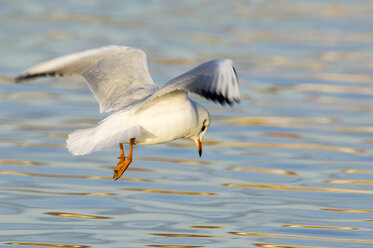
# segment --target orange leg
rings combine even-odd
[[[120,149],[121,155],[119,158],[119,161],[114,171],[113,179],[115,180],[119,179],[131,163],[132,161],[133,146],[134,144],[135,138],[131,138],[130,141],[130,148],[128,157],[125,157],[124,154],[123,145],[122,143],[118,144],[120,145]]]
[[[120,160],[119,163],[123,162],[125,159],[126,158],[124,154],[123,143],[119,143],[120,147],[120,151],[121,155],[118,157],[116,157]]]

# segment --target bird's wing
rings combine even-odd
[[[237,103],[240,101],[239,84],[236,72],[233,66],[232,60],[228,59],[219,59],[206,62],[169,81],[146,100],[147,102],[151,100],[174,91],[180,90],[193,92],[209,100],[216,101],[223,105],[226,104],[232,105],[235,101]]]
[[[158,89],[150,75],[147,62],[147,56],[142,50],[129,47],[117,46],[106,46],[99,48],[93,49],[62,56],[37,65],[26,70],[22,74],[15,78],[16,82],[33,78],[45,76],[69,76],[80,75],[85,79],[100,105],[100,112],[105,112],[113,110],[118,110],[127,106],[150,95]]]

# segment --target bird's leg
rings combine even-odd
[[[128,157],[124,157],[123,145],[124,144],[120,143],[121,155],[119,158],[120,160],[117,165],[114,171],[113,179],[115,180],[119,179],[128,167],[132,161],[133,146],[134,144],[135,138],[131,138],[130,141],[130,148]]]
[[[117,157],[119,160],[118,164],[123,162],[124,161],[126,157],[125,156],[123,147],[123,143],[119,143],[120,147],[120,151],[121,155],[118,157]]]

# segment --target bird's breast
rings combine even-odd
[[[198,128],[198,118],[197,111],[193,103],[185,96],[187,94],[177,93],[175,94],[170,94],[153,101],[136,115],[138,125],[141,127],[141,136],[135,139],[135,144],[144,145],[156,144],[171,141],[180,138],[187,138],[193,136]]]

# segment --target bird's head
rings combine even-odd
[[[196,144],[198,151],[200,158],[202,154],[202,141],[203,137],[207,130],[210,124],[210,117],[208,111],[201,106],[197,106],[198,116],[198,125],[196,129],[196,135],[195,135],[192,137],[191,138]]]

